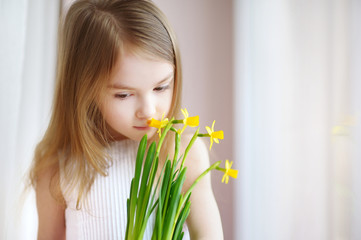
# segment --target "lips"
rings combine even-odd
[[[135,129],[143,131],[150,130],[150,127],[148,126],[134,126]]]

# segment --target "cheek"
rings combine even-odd
[[[123,104],[119,104],[119,103],[117,104],[111,104],[109,109],[108,107],[108,115],[111,120],[114,123],[119,122],[125,122],[129,120],[130,116],[130,108]]]
[[[172,94],[171,90],[169,94],[166,94],[166,95],[161,104],[162,104],[162,111],[168,113],[165,115],[168,115],[171,108],[172,103],[172,99],[173,93]]]
[[[124,108],[119,107],[119,103],[118,103],[112,99],[108,99],[105,99],[101,106],[101,112],[103,116],[103,117],[108,124],[113,125],[118,122],[121,121],[123,121],[123,117],[121,116],[125,116],[122,110],[124,110]]]

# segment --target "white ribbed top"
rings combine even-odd
[[[139,143],[135,141],[126,139],[118,142],[112,143],[108,151],[113,160],[113,165],[109,168],[107,177],[98,176],[95,180],[89,193],[86,200],[86,205],[79,210],[76,210],[76,194],[64,196],[67,206],[65,211],[66,227],[66,240],[86,240],[99,239],[103,240],[110,239],[124,239],[126,230],[127,216],[127,208],[126,204],[130,189],[131,180],[134,174],[136,156]],[[151,239],[154,223],[154,217],[151,216],[144,234],[144,239]],[[184,229],[185,233],[184,239],[189,239],[188,229]]]

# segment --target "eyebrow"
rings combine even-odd
[[[108,88],[121,89],[134,90],[134,88],[121,84],[114,83],[116,84],[112,84],[108,86]],[[157,83],[154,85],[156,86],[160,85],[174,78],[174,72],[173,72],[167,76]]]

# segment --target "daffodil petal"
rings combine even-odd
[[[213,143],[213,138],[211,136],[210,141],[210,148],[209,149],[211,150]]]
[[[168,123],[169,122],[168,118],[165,118],[165,119],[161,121],[160,126],[160,128],[164,128]]]
[[[182,129],[177,133],[182,134],[185,129],[186,129],[187,125],[184,125]]]
[[[212,131],[211,131],[210,127],[207,126],[205,127],[207,132],[210,136],[212,135]]]
[[[227,159],[226,158],[225,166],[226,170],[227,170],[231,167],[230,164],[229,160]]]
[[[185,115],[185,113],[183,109],[181,109],[182,114]]]
[[[214,131],[215,119],[212,124],[212,127],[211,128],[213,133]]]
[[[189,114],[186,108],[182,109],[181,108],[182,113],[184,116],[184,118],[188,118]]]
[[[226,170],[232,169],[231,168],[233,164],[233,161],[230,162],[227,158],[225,165]]]
[[[222,182],[223,184],[227,176],[225,173],[222,178]]]
[[[229,178],[229,176],[225,174],[225,184],[228,184]]]

